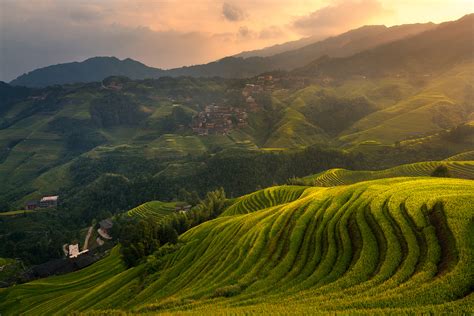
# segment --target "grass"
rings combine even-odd
[[[30,210],[15,210],[17,211],[0,212],[0,216],[10,216],[21,215],[29,213],[33,213],[36,211]]]
[[[284,186],[271,188],[237,199],[222,216],[193,228],[180,236],[181,247],[175,252],[164,257],[159,272],[146,272],[145,264],[126,271],[119,261],[117,248],[105,259],[81,271],[19,285],[0,292],[0,308],[6,316],[21,313],[38,314],[64,314],[75,312],[102,314],[136,313],[165,314],[177,313],[210,314],[399,314],[444,313],[469,314],[474,312],[473,282],[474,238],[473,221],[474,181],[461,179],[414,177],[382,179],[326,188]]]
[[[352,184],[361,181],[395,177],[412,176],[430,176],[433,171],[440,165],[445,165],[448,169],[452,177],[468,179],[474,179],[474,161],[444,161],[442,162],[436,161],[430,162],[423,162],[403,165],[388,169],[377,171],[354,171],[338,168],[329,170],[299,179],[293,182],[303,185],[330,186]]]

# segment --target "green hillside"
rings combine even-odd
[[[177,203],[173,202],[152,201],[143,204],[132,209],[127,212],[128,216],[136,217],[158,221],[164,217],[172,214],[175,210]]]
[[[474,90],[472,86],[474,65],[469,54],[462,60],[447,56],[445,62],[434,61],[430,70],[402,72],[387,71],[375,77],[361,74],[340,77],[322,76],[310,73],[302,77],[298,74],[281,72],[274,74],[274,81],[254,96],[260,107],[258,111],[250,111],[242,94],[245,84],[256,84],[258,77],[239,80],[178,78],[163,78],[152,80],[133,80],[122,77],[110,77],[99,83],[67,85],[38,89],[16,88],[5,84],[1,85],[0,96],[5,102],[0,109],[0,177],[8,180],[0,187],[0,208],[5,209],[18,209],[28,200],[51,194],[57,194],[85,185],[77,174],[84,160],[90,160],[97,164],[101,173],[115,173],[130,177],[168,174],[168,165],[200,165],[199,171],[206,168],[198,160],[226,149],[239,149],[255,152],[269,149],[296,150],[317,144],[356,152],[365,156],[360,159],[361,168],[368,168],[380,161],[379,168],[410,162],[442,159],[474,149],[474,125],[468,125],[473,119]],[[192,118],[210,104],[235,106],[248,112],[248,123],[225,134],[198,136],[191,130]],[[407,49],[412,44],[418,48],[407,52],[415,56],[436,44],[432,37],[439,32],[453,35],[466,32],[466,22],[473,18],[469,16],[464,19],[441,26],[421,34],[431,46],[425,49],[416,46],[413,39],[394,41],[390,47]],[[369,54],[384,55],[388,49],[384,46],[372,49]],[[455,129],[467,125],[472,127],[465,133],[452,133]],[[465,53],[466,47],[455,39],[455,48]],[[330,167],[348,167],[338,164]],[[287,177],[303,175],[292,173]],[[369,148],[366,143],[377,145]],[[374,155],[372,149],[380,152]]]
[[[292,183],[296,183],[304,185],[324,186],[322,187],[352,184],[358,182],[385,178],[413,176],[425,177],[430,175],[440,166],[446,166],[451,176],[457,178],[474,180],[474,161],[433,161],[431,162],[423,162],[403,165],[388,169],[377,171],[354,171],[338,168],[328,170],[318,174],[309,176],[299,179],[292,180]]]
[[[471,264],[474,259],[474,239],[472,206],[474,185],[471,180],[436,178],[391,178],[329,188],[313,187],[304,188],[280,187],[263,194],[266,198],[280,202],[264,202],[245,206],[245,214],[227,215],[199,225],[180,236],[181,246],[173,253],[164,256],[156,273],[146,264],[125,271],[120,262],[117,248],[105,259],[83,270],[66,275],[44,279],[0,291],[0,308],[6,316],[25,312],[39,314],[63,314],[78,311],[109,313],[130,312],[151,313],[188,312],[203,314],[289,313],[293,314],[338,313],[473,313],[474,299],[472,292],[474,276]],[[304,193],[295,198],[295,193],[304,189]],[[281,199],[284,193],[292,198]],[[241,205],[245,197],[235,202]]]
[[[85,269],[66,275],[48,278],[39,280],[13,288],[19,291],[15,294],[16,298],[11,301],[4,299],[5,290],[0,290],[1,301],[2,301],[0,309],[4,312],[12,313],[25,312],[36,314],[45,314],[57,312],[65,313],[68,311],[80,310],[82,306],[91,306],[102,302],[102,306],[107,307],[107,299],[111,304],[116,300],[120,292],[114,293],[117,288],[121,287],[132,286],[137,283],[138,270],[141,268],[136,268],[125,270],[124,266],[121,261],[118,248],[114,248],[106,258]],[[23,308],[18,305],[19,300],[24,302]],[[41,303],[38,303],[39,296]],[[116,287],[111,286],[113,283]]]
[[[450,70],[426,80],[424,85],[411,95],[398,100],[390,106],[369,114],[351,126],[341,134],[341,141],[354,143],[369,140],[374,140],[383,143],[392,143],[399,140],[431,134],[444,129],[451,128],[459,124],[467,122],[466,118],[474,111],[472,104],[472,83],[474,79],[474,63],[459,64]]]
[[[251,213],[256,209],[263,209],[291,202],[299,198],[306,188],[303,186],[278,186],[276,187],[271,187],[239,198],[229,207],[226,210],[222,215],[223,216],[235,215]]]

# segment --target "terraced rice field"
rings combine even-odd
[[[474,182],[470,180],[437,178],[391,178],[329,188],[307,187],[298,197],[276,202],[277,198],[251,206],[238,199],[239,210],[200,225],[179,236],[183,246],[164,258],[160,270],[153,274],[139,274],[143,266],[125,271],[118,261],[116,251],[108,258],[86,269],[69,275],[41,280],[14,287],[0,293],[0,309],[5,316],[28,311],[36,314],[67,313],[74,311],[109,313],[193,313],[206,315],[223,314],[352,314],[423,313],[474,314],[474,224]],[[302,190],[286,186],[279,189],[287,192]],[[267,191],[264,195],[268,200],[272,195]],[[246,200],[258,200],[253,196],[247,196]],[[280,190],[272,188],[274,194]]]
[[[77,310],[84,310],[96,305],[96,308],[106,308],[115,304],[117,297],[123,297],[124,293],[115,290],[122,288],[128,288],[137,283],[137,278],[140,267],[126,270],[121,261],[118,248],[114,248],[109,256],[93,265],[82,270],[70,274],[42,279],[14,287],[7,291],[0,289],[0,309],[3,315],[17,315],[23,313],[31,315],[40,315],[57,313],[64,314]]]
[[[433,171],[440,165],[445,165],[448,169],[452,177],[466,179],[474,179],[474,161],[445,161],[441,162],[437,161],[416,163],[403,165],[388,169],[377,171],[354,171],[338,168],[328,170],[318,174],[299,179],[297,182],[303,185],[327,186],[331,186],[351,184],[362,181],[394,177],[417,176],[430,176]]]
[[[171,202],[151,201],[152,202],[147,202],[132,209],[126,213],[130,216],[136,216],[140,218],[150,218],[157,221],[168,215],[172,214],[175,210],[176,204],[175,202]]]
[[[250,213],[257,209],[264,209],[273,206],[293,201],[299,198],[306,188],[303,186],[279,186],[275,187],[272,187],[249,194],[239,198],[220,216],[234,215]]]
[[[444,160],[449,161],[466,161],[470,160],[473,161],[474,159],[474,150],[466,152],[464,152],[448,158]]]
[[[36,211],[30,210],[15,210],[17,211],[0,212],[0,216],[11,216],[22,215],[30,213],[34,213]]]

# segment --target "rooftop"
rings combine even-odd
[[[109,229],[113,227],[113,223],[111,219],[107,219],[100,221],[99,224],[102,229]]]
[[[41,202],[52,201],[57,201],[59,197],[60,196],[46,196],[42,198],[41,201]]]

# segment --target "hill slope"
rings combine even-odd
[[[382,25],[364,26],[324,40],[304,46],[300,48],[276,54],[268,58],[281,69],[289,70],[303,66],[323,56],[338,57],[347,57],[362,51],[370,49],[380,45],[398,40],[418,34],[436,27],[434,23],[427,23],[425,24],[410,24],[388,27]]]
[[[140,205],[128,211],[127,214],[132,217],[136,217],[146,219],[150,219],[156,221],[158,221],[169,215],[173,214],[177,203],[173,202],[150,201]]]
[[[398,178],[364,182],[349,186],[329,188],[307,188],[299,198],[289,203],[261,210],[256,208],[249,214],[221,217],[193,228],[179,237],[183,245],[177,251],[162,258],[163,262],[156,274],[142,274],[145,265],[124,271],[114,255],[103,261],[81,271],[17,286],[0,292],[0,309],[7,315],[24,312],[65,314],[74,311],[131,312],[171,312],[186,311],[204,314],[217,313],[289,313],[293,314],[314,313],[472,313],[474,309],[472,289],[474,278],[471,264],[474,259],[473,219],[474,183],[470,180],[422,178]],[[52,303],[51,297],[62,303]]]
[[[403,165],[388,169],[377,171],[353,171],[339,168],[335,169],[331,169],[318,174],[295,180],[294,182],[302,185],[329,186],[352,184],[358,182],[385,178],[411,176],[430,176],[436,168],[442,165],[446,166],[452,176],[458,178],[474,180],[474,161],[434,161],[430,162],[423,162]]]

